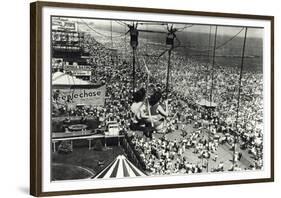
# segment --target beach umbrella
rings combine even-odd
[[[114,160],[98,174],[94,177],[94,179],[103,178],[119,178],[130,177],[145,176],[147,175],[140,170],[134,165],[123,155],[120,155]]]

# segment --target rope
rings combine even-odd
[[[146,94],[145,98],[146,97],[148,111],[150,122],[151,120],[151,126],[154,127],[154,125],[153,120],[151,115],[150,106],[147,93],[148,91],[148,87],[150,80],[150,71],[148,69],[145,61],[143,57],[143,63],[144,61],[145,68],[147,72],[147,79],[146,88],[147,86],[146,90]]]
[[[150,72],[146,64],[146,62],[144,58],[142,56],[142,59],[144,63],[145,71],[147,72],[147,76],[146,89],[145,99],[147,104],[147,108],[149,116],[149,118],[151,122],[151,126],[154,127],[154,125],[153,120],[151,115],[150,106],[147,93],[148,93],[148,87],[150,80]],[[139,63],[139,57],[137,52],[136,54],[136,60],[138,61],[135,61]]]

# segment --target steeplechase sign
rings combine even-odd
[[[66,105],[71,108],[72,107],[74,107],[78,105],[91,106],[104,106],[105,100],[105,92],[106,88],[105,85],[55,85],[52,90],[53,98],[53,99],[57,104]]]

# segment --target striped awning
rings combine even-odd
[[[121,178],[128,177],[147,176],[135,166],[123,155],[120,155],[96,176],[94,177],[95,179],[100,178]]]

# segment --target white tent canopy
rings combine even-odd
[[[211,102],[205,99],[201,99],[201,100],[196,102],[197,104],[201,106],[211,107],[215,107],[218,105],[214,102]]]
[[[58,72],[53,73],[52,76],[52,85],[86,85],[90,84],[89,82],[82,80],[68,74],[61,72],[58,71]]]
[[[105,168],[96,176],[94,177],[95,179],[100,178],[121,178],[128,177],[147,176],[135,166],[123,155],[119,155],[116,159]]]

